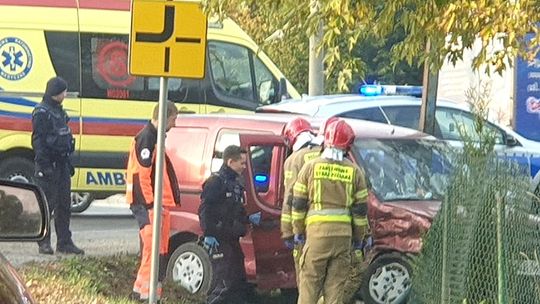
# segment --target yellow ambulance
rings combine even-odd
[[[137,77],[128,74],[128,37],[130,29],[130,0],[0,0],[0,106],[0,178],[31,181],[33,174],[33,154],[31,146],[31,113],[35,105],[40,102],[47,80],[56,75],[68,80],[68,97],[64,102],[64,107],[71,118],[70,125],[76,138],[76,152],[73,157],[76,172],[72,179],[72,211],[84,211],[93,199],[124,192],[127,151],[132,138],[148,120],[158,99],[159,78]],[[205,78],[201,80],[169,78],[169,99],[175,102],[180,111],[202,113],[252,111],[258,106],[278,102],[283,96],[300,97],[298,93],[256,43],[231,20],[208,24]]]

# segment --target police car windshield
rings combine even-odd
[[[398,140],[358,139],[355,143],[354,153],[366,172],[373,191],[383,201],[438,200],[442,200],[446,190],[451,168],[450,163],[445,155],[447,149],[440,142],[427,140],[412,140],[408,139]]]

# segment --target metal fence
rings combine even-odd
[[[540,303],[540,217],[538,213],[538,198],[529,192],[530,184],[529,172],[521,166],[498,157],[495,153],[462,153],[455,157],[455,170],[442,206],[430,229],[425,236],[422,253],[413,261],[413,288],[408,303],[466,303],[470,304],[483,303],[508,303],[517,304]]]

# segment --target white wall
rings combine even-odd
[[[473,49],[464,51],[463,60],[456,63],[456,67],[449,63],[445,63],[441,69],[439,75],[438,94],[438,98],[446,99],[460,103],[466,103],[465,91],[472,86],[478,86],[479,82],[490,83],[492,90],[491,94],[492,100],[490,104],[490,111],[489,113],[490,119],[505,125],[509,125],[513,114],[513,93],[514,73],[513,68],[508,68],[501,76],[497,73],[491,73],[491,75],[486,74],[482,68],[474,73],[472,69],[472,61],[475,50],[479,49],[480,44],[477,43]]]

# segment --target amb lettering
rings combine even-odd
[[[99,171],[95,173],[91,172],[87,172],[86,177],[86,185],[112,185],[121,186],[125,185],[125,178],[124,173],[116,172],[103,172]]]
[[[334,164],[318,164],[315,166],[314,173],[315,179],[320,179],[337,180],[347,182],[352,182],[353,178],[353,168],[350,167],[346,167]]]

